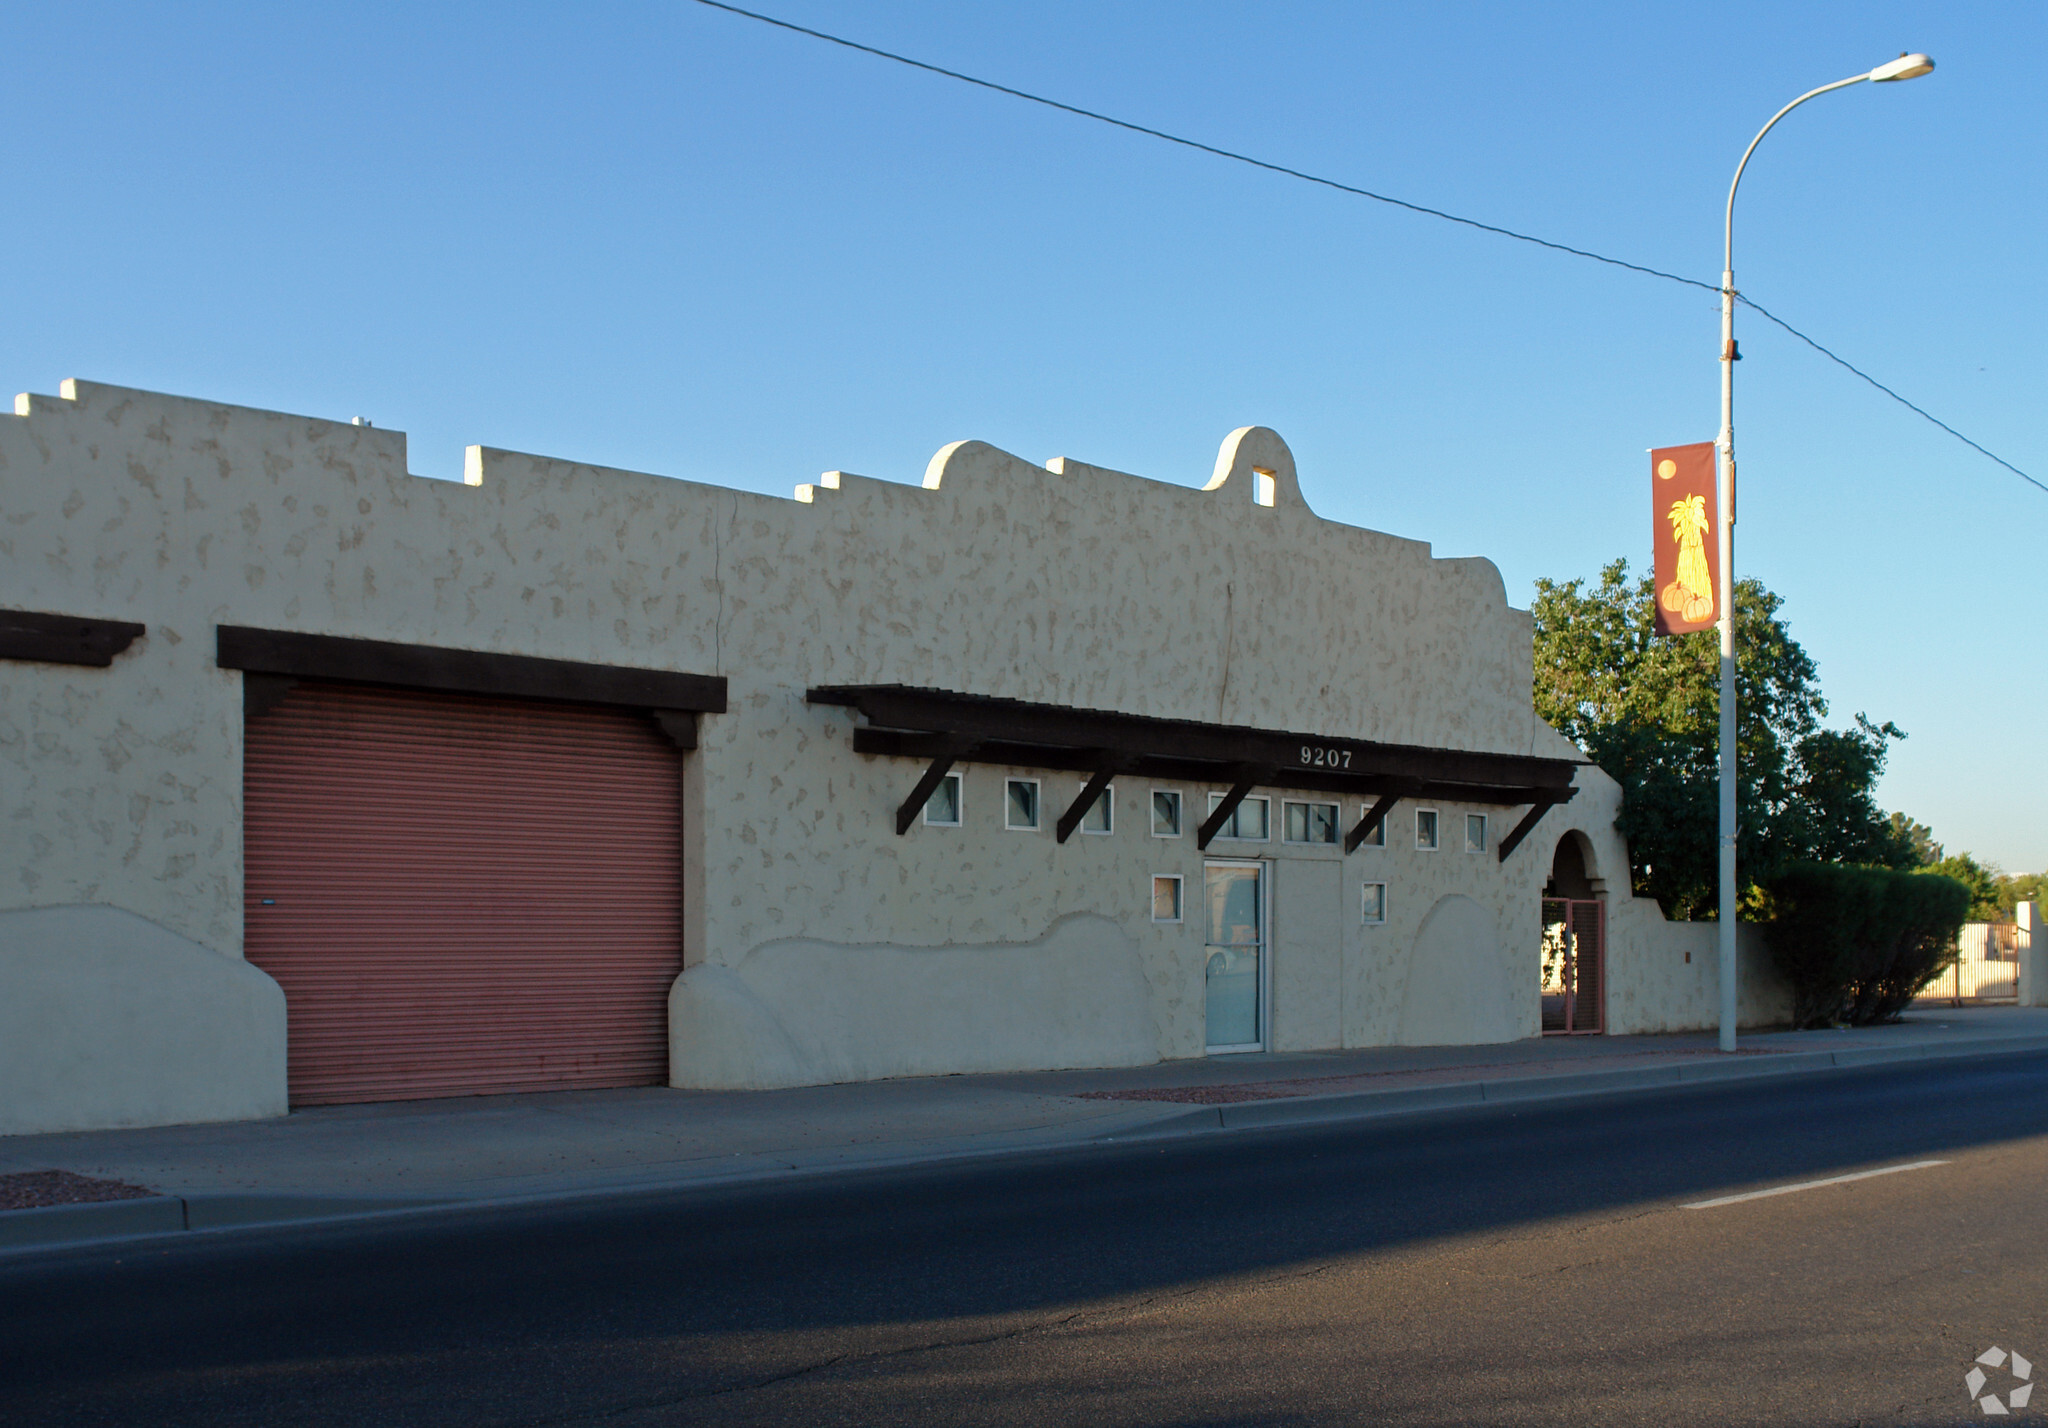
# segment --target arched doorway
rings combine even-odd
[[[1582,836],[1572,830],[1561,836],[1554,852],[1551,871],[1542,896],[1542,945],[1541,1030],[1546,1035],[1598,1034],[1604,1030],[1605,952],[1605,903],[1595,893]]]

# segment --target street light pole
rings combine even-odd
[[[1809,91],[1778,110],[1756,135],[1744,153],[1729,187],[1724,228],[1724,268],[1721,289],[1721,423],[1716,443],[1721,457],[1721,480],[1717,482],[1720,670],[1719,724],[1718,929],[1720,999],[1719,1050],[1736,1051],[1738,1002],[1737,883],[1737,708],[1734,613],[1733,538],[1736,510],[1733,422],[1733,365],[1737,357],[1734,335],[1735,291],[1732,268],[1732,222],[1736,192],[1749,159],[1766,134],[1794,108],[1820,95],[1863,82],[1890,82],[1918,77],[1932,71],[1935,63],[1924,54],[1906,54],[1877,68]]]

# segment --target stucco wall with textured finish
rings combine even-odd
[[[0,424],[0,606],[144,621],[148,633],[106,670],[0,661],[1,908],[96,902],[127,909],[231,958],[241,953],[241,677],[214,665],[214,626],[235,624],[714,674],[730,679],[730,712],[705,718],[689,767],[686,962],[734,973],[704,997],[751,995],[799,1045],[800,1077],[967,1068],[983,1046],[976,1024],[890,1011],[892,966],[945,966],[948,978],[1054,940],[1063,919],[1094,918],[1119,930],[1100,977],[1143,992],[1152,1056],[1200,1055],[1204,1036],[1197,824],[1209,789],[1185,785],[1190,829],[1178,840],[1149,835],[1146,783],[1118,782],[1115,834],[1056,843],[1049,825],[1080,783],[1073,775],[966,765],[967,826],[894,833],[892,816],[920,766],[851,752],[851,712],[803,702],[809,685],[895,682],[1127,712],[1470,750],[1572,754],[1530,711],[1530,627],[1485,559],[1435,559],[1426,544],[1323,520],[1305,506],[1286,444],[1261,427],[1231,433],[1205,486],[1160,482],[1061,459],[1039,466],[974,441],[943,447],[917,485],[834,474],[784,498],[477,447],[461,484],[409,476],[402,433],[80,382],[55,398],[25,397]],[[1520,1036],[1537,1030],[1538,895],[1559,829],[1581,825],[1615,867],[1623,856],[1600,796],[1554,812],[1508,862],[1462,851],[1463,807],[1442,805],[1443,850],[1416,850],[1409,804],[1396,808],[1386,845],[1347,856],[1282,844],[1276,839],[1212,854],[1331,861],[1336,872],[1276,882],[1276,917],[1337,930],[1312,967],[1275,968],[1275,1034],[1358,1046],[1399,1040],[1415,935],[1442,898],[1468,898],[1494,920],[1504,961],[1529,970],[1481,1020]],[[1065,1015],[1065,989],[1036,1007],[1046,1066],[1128,1057],[1128,1026]],[[833,977],[849,1023],[918,1047],[893,1060],[828,1049],[801,998]],[[774,1040],[763,1022],[760,1076],[682,1030],[696,1013],[675,1018],[679,1084],[765,1083]],[[1690,983],[1652,977],[1628,983],[1634,1023],[1706,1023]],[[1042,778],[1048,815],[1038,834],[1005,831],[999,805],[1006,771]],[[1187,877],[1190,921],[1160,926],[1148,914],[1152,874]],[[1365,925],[1357,905],[1363,880],[1389,883],[1387,922]],[[1332,1015],[1286,1005],[1308,995],[1338,998]],[[963,956],[922,964],[904,949],[959,949]],[[811,959],[816,977],[761,971]],[[1517,813],[1489,809],[1496,841]]]
[[[283,1114],[286,1108],[286,1009],[278,984],[255,966],[214,953],[131,913],[101,904],[0,911],[0,1135],[248,1119]]]

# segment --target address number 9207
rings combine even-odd
[[[1303,766],[1324,767],[1342,769],[1350,766],[1353,751],[1319,746],[1303,745],[1300,750],[1300,761]]]

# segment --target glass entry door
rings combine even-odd
[[[1206,987],[1207,1049],[1211,1051],[1262,1050],[1264,1041],[1265,984],[1263,951],[1267,940],[1264,865],[1258,862],[1212,862],[1205,864],[1205,899],[1207,912]]]

